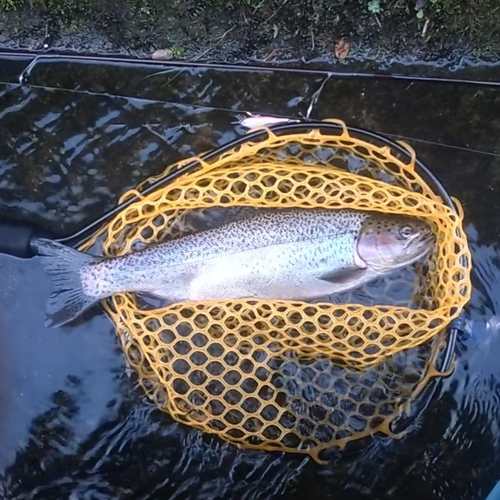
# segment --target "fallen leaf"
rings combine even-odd
[[[341,60],[346,58],[348,56],[350,49],[350,44],[346,39],[342,39],[335,43],[335,45],[334,52],[336,57]]]
[[[168,49],[157,49],[151,56],[152,59],[157,59],[168,60],[173,58],[173,54],[172,50]]]

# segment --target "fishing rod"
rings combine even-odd
[[[306,68],[286,65],[277,66],[275,62],[271,64],[241,64],[175,60],[167,61],[116,55],[87,55],[59,52],[43,53],[12,51],[0,51],[0,58],[26,58],[31,60],[19,76],[19,82],[22,84],[26,82],[36,65],[43,63],[69,63],[110,64],[178,69],[190,69],[194,68],[223,71],[239,71],[267,73],[285,73],[309,76],[330,76],[341,79],[355,78],[418,81],[433,83],[463,84],[494,87],[500,88],[500,81],[428,76],[411,74],[370,72],[336,71],[320,68]]]

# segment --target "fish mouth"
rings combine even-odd
[[[422,256],[428,253],[434,245],[436,241],[436,239],[433,233],[429,233],[424,235],[416,235],[420,239],[416,243],[416,247],[421,249],[419,253]],[[414,242],[412,241],[418,238],[413,238],[409,243],[407,249]],[[412,252],[407,252],[410,253]]]
[[[417,238],[413,238],[409,243],[406,249],[405,253],[406,259],[400,264],[403,266],[409,265],[414,263],[418,261],[428,255],[431,251],[436,241],[435,237],[431,232],[430,234],[418,235],[418,241],[417,242],[413,241]]]
[[[384,274],[395,271],[402,268],[410,265],[425,257],[431,250],[436,240],[435,236],[431,232],[423,235],[419,234],[413,235],[406,246],[400,258],[391,259],[391,256],[385,256],[380,252],[378,252],[381,263],[377,264],[371,263],[370,267],[378,273]]]

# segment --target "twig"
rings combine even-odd
[[[276,50],[272,50],[267,56],[265,56],[263,60],[266,62],[270,61],[276,54]]]
[[[194,62],[199,60],[224,40],[224,38],[237,26],[233,26],[220,36],[213,45],[197,56],[196,56],[191,60]],[[170,85],[176,77],[177,78],[183,71],[184,70],[179,70],[167,83],[161,86],[163,87],[166,85]]]
[[[219,45],[230,32],[235,29],[236,26],[233,26],[220,36],[213,45],[200,54],[192,59],[192,61],[197,61],[207,54],[209,52]]]
[[[264,22],[264,24],[267,23],[276,16],[279,11],[285,6],[288,1],[289,0],[284,0],[284,1],[272,15],[267,18]]]
[[[426,32],[427,34],[428,27],[430,23],[430,20],[428,19],[426,19],[422,32],[421,36],[423,37],[421,38],[425,38]]]

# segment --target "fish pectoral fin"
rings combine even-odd
[[[337,284],[344,284],[352,282],[357,280],[366,272],[366,268],[356,267],[358,266],[353,266],[330,272],[325,273],[319,276],[318,275],[318,279],[332,283]]]
[[[136,292],[137,304],[139,307],[139,309],[147,310],[154,309],[160,309],[169,306],[174,302],[172,300],[162,295],[159,295],[152,292]]]

